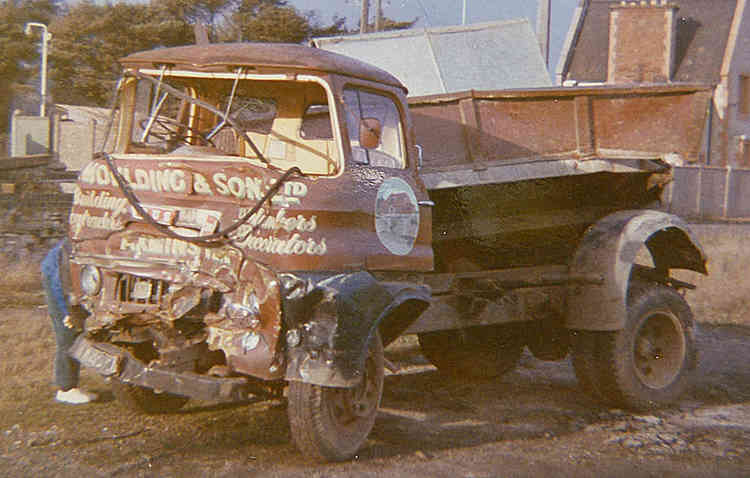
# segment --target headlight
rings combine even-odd
[[[286,334],[286,342],[289,347],[295,347],[299,345],[301,341],[301,335],[299,329],[289,329]]]
[[[89,296],[94,296],[98,294],[101,288],[101,272],[96,266],[87,265],[82,269],[80,276],[80,283],[82,291]]]

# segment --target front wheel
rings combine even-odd
[[[671,288],[660,284],[636,282],[632,285],[628,300],[628,317],[624,328],[618,331],[591,333],[584,336],[593,343],[583,344],[588,355],[584,360],[595,368],[583,374],[592,384],[601,397],[622,406],[635,409],[646,409],[674,402],[687,386],[691,373],[697,365],[692,314],[688,305],[680,294]],[[595,359],[597,363],[591,365],[591,359]]]
[[[383,345],[380,336],[376,333],[370,340],[361,382],[355,388],[333,388],[293,381],[289,385],[287,409],[292,437],[299,450],[305,454],[320,461],[343,461],[352,458],[365,441],[373,426],[382,395],[384,371]]]

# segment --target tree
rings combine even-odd
[[[308,22],[310,25],[310,38],[337,36],[353,33],[346,28],[346,18],[335,15],[333,16],[331,25],[325,25],[320,22],[315,11],[311,11],[306,14]]]
[[[50,27],[54,37],[50,53],[52,86],[51,91],[56,102],[90,105],[104,105],[108,103],[112,88],[119,74],[118,59],[134,52],[158,47],[189,44],[195,42],[193,24],[201,23],[209,27],[209,38],[213,41],[231,41],[300,42],[308,38],[311,30],[307,18],[281,0],[154,0],[149,4],[133,3],[97,4],[90,0],[84,0],[65,11]]]
[[[23,21],[36,20],[29,12],[33,11],[49,25],[53,37],[50,46],[49,70],[51,96],[55,102],[104,106],[109,102],[113,87],[119,75],[118,59],[134,52],[160,47],[190,44],[195,42],[193,26],[199,23],[208,27],[209,39],[213,41],[246,41],[300,43],[314,36],[346,35],[345,18],[335,17],[330,25],[321,23],[313,12],[302,13],[283,0],[152,0],[148,3],[132,2],[98,3],[94,0],[83,0],[59,11],[54,3],[61,0],[22,0],[27,7],[22,21],[13,0],[4,0],[0,13],[0,47],[4,53],[0,61],[0,82],[22,76],[25,61],[34,57],[35,50],[32,42],[22,36]],[[395,22],[385,18],[384,25],[388,28],[407,28],[415,22]],[[8,106],[0,105],[6,112]]]
[[[183,19],[173,17],[168,9],[159,4],[148,5],[119,3],[112,5],[99,5],[87,0],[72,7],[52,24],[53,39],[50,57],[53,67],[51,71],[53,96],[57,102],[90,105],[103,105],[107,103],[113,86],[119,74],[118,59],[134,52],[162,46],[171,46],[193,42],[193,28]]]
[[[38,78],[38,68],[33,68],[38,60],[38,51],[39,41],[24,34],[24,24],[33,21],[47,24],[56,12],[58,7],[55,0],[44,0],[10,1],[5,0],[0,5],[0,56],[0,134],[8,131],[10,110],[12,98],[19,93],[31,98],[38,104],[39,98],[30,85],[24,85],[23,80]]]
[[[224,32],[225,26],[227,22],[226,16],[237,9],[242,0],[158,0],[153,3],[163,9],[174,18],[179,19],[185,23],[193,25],[197,23],[203,24],[207,27],[210,42],[217,41]]]
[[[387,17],[383,17],[381,21],[382,27],[382,31],[402,30],[412,28],[415,23],[419,20],[419,18],[415,18],[409,21],[401,21],[403,22],[396,21]]]
[[[226,40],[233,41],[271,42],[300,43],[309,37],[311,28],[307,18],[302,15],[293,7],[281,0],[241,0],[236,11],[232,14]]]

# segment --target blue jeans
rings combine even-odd
[[[54,383],[63,391],[78,387],[80,364],[69,356],[68,352],[80,331],[65,326],[64,319],[69,313],[69,306],[67,293],[64,289],[62,276],[61,260],[68,260],[61,255],[66,253],[63,249],[63,240],[53,247],[45,257],[41,264],[42,282],[46,295],[48,310],[51,320],[56,342],[56,350],[54,362]]]

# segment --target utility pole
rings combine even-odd
[[[368,29],[369,17],[369,0],[362,0],[362,5],[360,25],[360,33],[363,34],[367,33]]]
[[[46,116],[47,86],[47,62],[48,42],[51,40],[52,36],[49,32],[46,24],[35,22],[30,22],[25,24],[24,32],[29,37],[32,33],[32,28],[36,27],[42,30],[41,41],[42,45],[41,62],[40,93],[41,98],[40,107],[40,112],[39,116],[43,117]]]
[[[537,35],[541,53],[546,66],[549,67],[549,54],[550,32],[550,6],[551,0],[538,0],[537,29]]]
[[[462,25],[466,25],[467,19],[467,0],[463,0],[462,17]]]
[[[382,30],[383,26],[382,5],[382,0],[375,0],[375,6],[376,4],[375,11],[376,9],[375,16],[375,32],[378,32]]]

